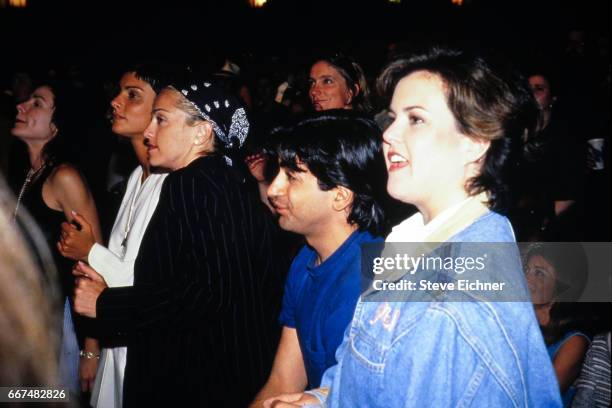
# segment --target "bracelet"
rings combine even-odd
[[[93,352],[81,350],[79,354],[79,356],[84,358],[87,359],[100,359],[100,353]]]

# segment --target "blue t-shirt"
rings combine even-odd
[[[315,266],[317,256],[315,251],[307,245],[302,248],[292,263],[286,282],[282,308],[279,320],[282,325],[296,329],[304,361],[308,379],[308,388],[318,387],[323,373],[329,367],[336,364],[335,352],[342,340],[344,331],[352,318],[357,300],[361,292],[360,273],[361,264],[360,245],[371,242],[382,242],[383,238],[375,238],[370,233],[355,231],[329,258],[319,265]]]

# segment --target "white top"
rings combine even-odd
[[[439,214],[427,224],[424,223],[423,216],[419,211],[399,224],[395,226],[385,240],[387,242],[421,242],[432,232],[451,218],[465,203],[471,199],[470,197],[446,209]]]
[[[145,181],[141,183],[143,171],[139,165],[132,173],[128,181],[127,187],[110,236],[108,249],[96,243],[92,247],[88,255],[88,263],[103,276],[109,287],[128,286],[133,285],[134,263],[138,254],[141,241],[150,219],[157,206],[162,185],[167,174],[150,174]],[[125,239],[125,245],[121,245]]]
[[[88,263],[104,277],[109,287],[128,286],[133,285],[134,275],[134,265],[141,242],[149,222],[157,206],[163,182],[167,174],[150,174],[142,184],[142,167],[138,166],[132,173],[128,181],[127,187],[110,236],[108,249],[96,243],[91,249],[88,255]],[[122,404],[123,379],[126,361],[126,347],[103,348],[91,398],[91,404],[98,408],[120,408]]]

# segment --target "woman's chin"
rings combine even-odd
[[[396,186],[392,184],[388,184],[387,189],[388,192],[391,197],[399,201],[410,204],[414,204],[415,198],[406,188],[402,188],[402,186]]]

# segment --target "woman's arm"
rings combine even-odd
[[[88,392],[92,391],[98,367],[100,356],[100,349],[98,340],[87,337],[84,341],[84,355],[80,356],[79,371],[79,378],[81,386],[81,390],[84,392]]]
[[[49,207],[64,212],[67,220],[71,222],[74,218],[73,212],[81,215],[89,222],[95,241],[99,243],[102,241],[98,215],[93,197],[84,179],[76,168],[68,164],[62,164],[53,172],[43,187],[43,198],[45,202]]]
[[[589,342],[583,335],[574,335],[565,341],[556,354],[553,360],[553,365],[560,387],[561,393],[565,392],[573,383],[579,375],[586,352],[588,348]]]
[[[100,243],[102,239],[98,215],[93,197],[84,179],[76,168],[67,164],[62,164],[51,174],[43,189],[43,199],[49,207],[62,211],[68,221],[75,221],[82,230],[86,230],[94,241]],[[98,358],[89,358],[81,357],[79,367],[79,377],[82,391],[86,392],[92,389],[98,366]],[[86,337],[84,351],[96,353],[99,357],[100,350],[98,342],[95,338]],[[69,227],[77,230],[77,226],[71,225]]]

